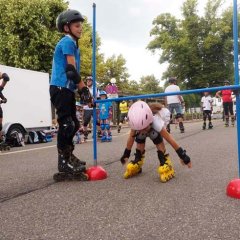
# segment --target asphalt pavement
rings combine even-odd
[[[109,143],[98,143],[98,163],[108,172],[108,178],[101,181],[77,182],[78,181],[55,183],[51,177],[57,171],[56,150],[55,141],[47,144],[29,145],[23,148],[16,148],[8,152],[0,153],[0,240],[68,240],[72,239],[91,240],[162,240],[201,240],[212,239],[221,240],[225,239],[232,240],[240,240],[240,200],[230,198],[226,196],[226,186],[233,179],[238,177],[238,169],[236,127],[225,128],[222,121],[216,119],[213,130],[201,130],[201,122],[186,123],[186,131],[183,135],[172,125],[173,135],[179,144],[186,149],[192,160],[193,168],[189,169],[181,165],[179,160],[173,149],[167,144],[167,149],[172,159],[176,173],[176,177],[167,183],[160,183],[157,172],[158,164],[156,148],[148,139],[146,150],[146,158],[142,174],[127,180],[123,179],[124,168],[120,164],[119,159],[124,150],[129,129],[124,127],[120,135],[113,129],[113,141]],[[87,162],[88,167],[93,165],[92,140],[91,137],[88,143],[76,145],[75,154]]]

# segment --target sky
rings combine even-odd
[[[142,75],[143,76],[154,74],[156,78],[160,80],[164,71],[167,69],[167,63],[159,65],[159,53],[152,54],[146,47],[151,40],[150,31],[153,27],[152,22],[159,14],[165,13],[169,13],[179,18],[181,17],[181,7],[184,1],[185,0],[97,0],[93,1],[89,0],[68,0],[70,8],[75,9],[79,11],[88,18],[88,20],[92,25],[92,5],[94,1],[96,4],[96,29],[101,39],[102,45],[100,51],[107,57],[122,54],[127,61],[126,65],[130,75],[130,79],[139,81]],[[199,0],[199,14],[202,14],[207,0]],[[226,0],[225,6],[229,6],[232,1]]]

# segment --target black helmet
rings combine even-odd
[[[170,77],[168,81],[170,82],[168,83],[176,83],[177,82],[176,78],[172,77]]]
[[[64,25],[69,24],[73,22],[79,21],[83,22],[84,20],[83,16],[82,15],[79,11],[75,10],[69,10],[71,9],[64,11],[58,15],[58,16],[56,20],[56,26],[59,32],[63,32],[64,30]]]

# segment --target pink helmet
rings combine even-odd
[[[137,101],[131,106],[128,112],[128,122],[131,129],[136,130],[141,130],[145,128],[150,125],[153,121],[153,115],[151,110],[147,103],[146,103],[143,101]]]

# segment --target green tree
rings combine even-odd
[[[159,85],[160,81],[157,79],[156,79],[154,75],[147,75],[149,76],[145,76],[141,77],[140,83],[139,86],[141,90],[141,92],[147,94],[158,93],[163,92],[163,90]]]
[[[151,35],[154,39],[149,43],[147,48],[152,51],[161,50],[159,63],[168,62],[169,66],[167,70],[163,75],[163,80],[171,76],[176,76],[181,83],[183,83],[183,87],[190,88],[198,88],[216,85],[221,85],[224,78],[232,78],[233,63],[232,49],[233,51],[232,40],[232,14],[229,9],[225,10],[219,17],[218,12],[223,0],[208,0],[205,9],[205,14],[201,18],[197,13],[197,0],[186,0],[182,7],[183,19],[177,19],[173,16],[169,14],[162,14],[155,18],[153,22],[154,27],[151,31]]]
[[[0,33],[0,62],[5,65],[30,69],[49,72],[51,68],[52,57],[55,45],[59,39],[59,35],[56,30],[55,20],[58,14],[67,8],[68,4],[62,0],[7,0],[9,1],[0,0],[0,13],[1,11],[0,20],[1,24]]]
[[[68,3],[63,0],[33,0],[29,1],[25,0],[12,0],[6,1],[0,0],[0,11],[5,14],[0,15],[1,28],[0,29],[0,62],[5,65],[29,69],[40,71],[51,72],[52,64],[52,59],[55,46],[62,36],[56,29],[56,18],[60,13],[68,8]],[[92,31],[91,26],[86,19],[83,26],[83,33],[79,43],[81,51],[81,75],[84,77],[92,74]],[[97,37],[97,76],[101,78],[104,74],[104,59],[103,55],[99,53],[100,41],[100,37]]]
[[[115,55],[114,55],[109,58],[106,59],[105,64],[105,72],[104,77],[100,81],[106,84],[110,81],[111,78],[115,78],[116,79],[116,83],[119,89],[123,91],[124,90],[128,89],[129,80],[128,79],[130,75],[129,76],[128,71],[126,65],[126,61],[122,55],[117,56]]]
[[[125,89],[123,90],[124,94],[129,95],[137,95],[141,94],[140,90],[140,86],[138,82],[134,80],[129,80],[127,85]]]
[[[185,105],[186,109],[198,107],[200,106],[201,96],[202,95],[196,94],[190,94],[183,96],[184,97]]]
[[[85,20],[83,27],[83,33],[79,41],[79,45],[81,53],[81,76],[84,77],[91,75],[92,75],[92,28],[90,24],[86,21]],[[96,76],[97,80],[102,79],[104,78],[105,70],[104,55],[99,52],[100,44],[101,46],[101,41],[99,36],[97,36],[96,48]]]

